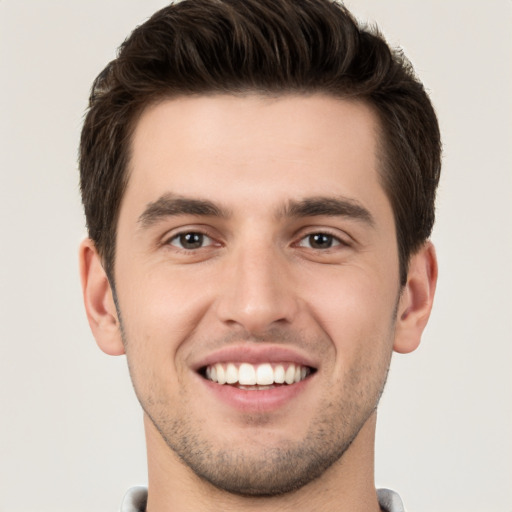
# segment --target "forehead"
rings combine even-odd
[[[148,107],[141,115],[133,133],[127,196],[136,195],[141,207],[164,193],[203,197],[218,202],[234,203],[259,197],[269,202],[290,199],[301,199],[306,196],[333,194],[371,201],[374,193],[380,190],[377,168],[378,126],[376,116],[370,107],[359,101],[349,101],[323,95],[289,95],[274,97],[252,94],[247,96],[217,95],[168,99]]]

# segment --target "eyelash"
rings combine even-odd
[[[307,246],[308,249],[317,250],[326,250],[334,248],[340,246],[347,246],[348,244],[343,240],[339,237],[325,231],[318,231],[309,233],[302,237],[296,245],[300,247],[306,247],[303,243],[305,240],[309,241],[309,246]],[[313,239],[322,237],[328,241],[328,247],[320,248],[322,247],[311,247],[312,244],[318,243],[318,240]]]
[[[189,253],[215,245],[221,245],[215,239],[206,233],[200,230],[188,230],[175,234],[166,240],[165,245],[169,245],[174,247],[178,250]],[[303,247],[311,250],[323,252],[336,247],[348,247],[350,244],[341,238],[325,230],[319,230],[310,232],[305,234],[293,245],[297,247]],[[314,237],[324,237],[324,240],[327,239],[328,247],[312,247],[311,245],[315,243]],[[187,248],[183,245],[186,244],[185,237],[194,236],[200,246]],[[205,238],[210,243],[204,245]],[[304,245],[307,240],[309,245]]]
[[[167,240],[166,244],[171,245],[176,248],[183,251],[190,252],[207,247],[215,243],[212,237],[200,231],[194,231],[185,231],[174,235]],[[200,237],[201,243],[200,247],[186,248],[183,246],[184,238],[191,235],[196,237]],[[202,243],[204,239],[208,239],[211,243],[205,246]],[[181,243],[181,247],[173,243],[175,241],[179,241]]]

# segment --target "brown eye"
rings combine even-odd
[[[324,249],[328,249],[341,244],[340,240],[333,236],[327,233],[314,233],[305,237],[300,241],[299,246],[306,247],[319,250]]]
[[[188,232],[184,233],[181,233],[177,235],[170,240],[170,245],[183,249],[188,250],[192,250],[201,248],[212,244],[212,240],[207,236],[201,233],[197,232]]]

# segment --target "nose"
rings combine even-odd
[[[232,326],[237,325],[253,335],[260,335],[266,333],[270,328],[291,323],[294,319],[298,310],[298,302],[294,287],[294,280],[285,255],[271,244],[264,242],[257,247],[252,244],[234,251],[226,264],[222,286],[219,295],[217,312],[221,321]]]

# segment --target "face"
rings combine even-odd
[[[145,110],[134,131],[129,182],[120,210],[115,268],[116,292],[125,348],[134,386],[150,424],[150,436],[161,436],[169,449],[169,457],[221,489],[243,494],[271,495],[295,489],[319,476],[340,459],[372,415],[384,384],[393,345],[397,302],[400,295],[396,238],[392,210],[378,179],[377,126],[374,114],[366,105],[319,95],[270,97],[223,95],[166,100]]]

